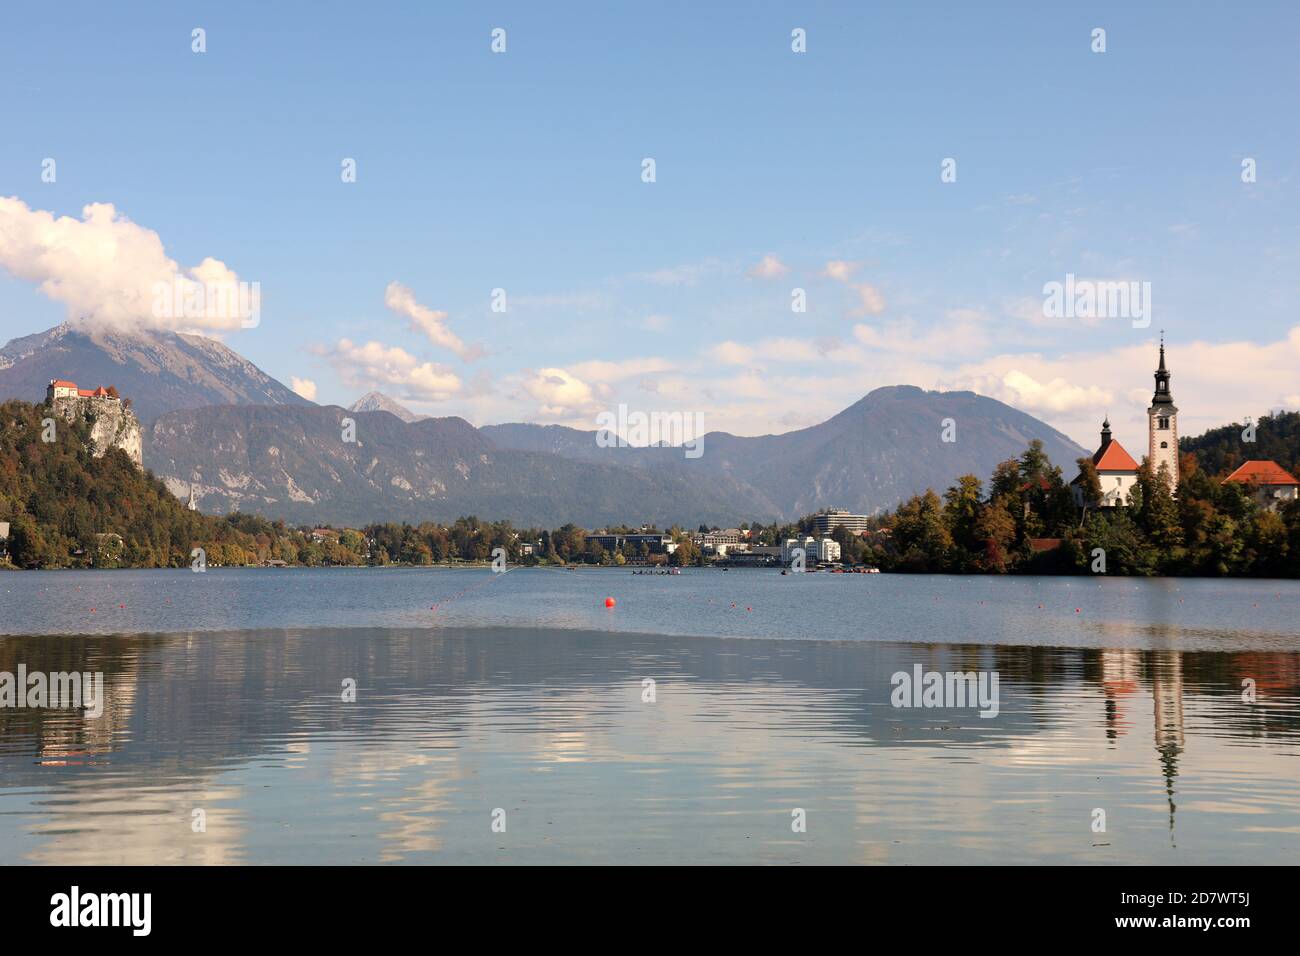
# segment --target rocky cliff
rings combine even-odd
[[[129,407],[120,400],[86,397],[66,397],[54,399],[52,409],[55,418],[70,423],[84,420],[90,427],[90,447],[94,457],[103,457],[111,447],[121,448],[138,467],[142,467],[142,433],[140,423]]]

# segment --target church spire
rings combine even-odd
[[[1155,375],[1155,391],[1153,399],[1153,405],[1173,404],[1170,388],[1170,380],[1171,376],[1166,366],[1165,354],[1162,329],[1160,338],[1159,363]]]
[[[1112,438],[1112,434],[1108,414],[1107,415],[1102,426],[1101,437],[1100,451],[1104,451],[1111,444]]]

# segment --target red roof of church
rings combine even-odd
[[[76,383],[68,380],[52,380],[51,385],[58,387],[64,387],[77,388]]]
[[[1300,485],[1299,481],[1275,462],[1271,460],[1251,460],[1244,463],[1224,480],[1228,481],[1243,482],[1265,485]]]
[[[1137,471],[1139,465],[1117,440],[1113,440],[1103,449],[1099,449],[1093,459],[1095,467],[1100,471]]]

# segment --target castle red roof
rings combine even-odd
[[[1228,481],[1269,485],[1295,486],[1300,485],[1299,481],[1275,462],[1271,460],[1251,460],[1244,463],[1224,480]]]
[[[1139,465],[1117,440],[1113,440],[1102,449],[1099,449],[1093,458],[1094,464],[1098,471],[1137,471]]]
[[[113,397],[103,385],[93,389],[83,389],[78,387],[76,383],[70,380],[62,380],[56,379],[51,381],[50,388],[67,388],[75,391],[76,395],[80,397],[87,397],[111,399]]]

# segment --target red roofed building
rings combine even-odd
[[[1228,476],[1223,481],[1242,483],[1252,487],[1256,499],[1262,507],[1272,510],[1276,510],[1285,503],[1300,498],[1300,481],[1272,460],[1251,460],[1244,463]]]
[[[80,389],[74,381],[53,379],[47,387],[47,401],[51,403],[56,399],[73,398],[93,398],[114,401],[120,400],[102,386],[92,389]]]
[[[1092,457],[1092,461],[1097,471],[1101,487],[1101,498],[1096,501],[1086,501],[1083,473],[1076,477],[1071,484],[1076,504],[1080,507],[1087,505],[1094,507],[1116,507],[1128,504],[1132,490],[1137,484],[1138,464],[1119,442],[1112,438],[1108,417],[1104,422],[1101,434],[1101,445]]]
[[[1176,497],[1180,479],[1178,455],[1178,410],[1173,402],[1170,384],[1172,375],[1167,369],[1162,331],[1160,339],[1158,368],[1155,373],[1155,390],[1151,404],[1147,410],[1149,423],[1148,432],[1149,445],[1147,459],[1153,475],[1166,476],[1170,493]],[[1130,504],[1132,493],[1137,483],[1138,463],[1119,442],[1112,439],[1108,416],[1101,431],[1101,445],[1092,458],[1101,484],[1101,495],[1098,501],[1088,501],[1082,472],[1071,484],[1077,506],[1116,507]]]

